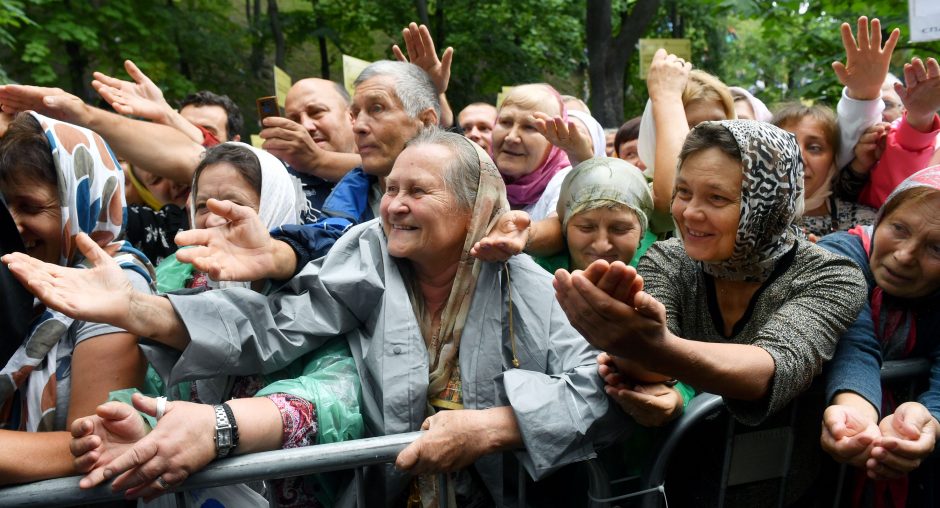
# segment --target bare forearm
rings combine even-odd
[[[167,113],[163,122],[163,124],[178,130],[187,136],[193,142],[201,145],[204,139],[204,136],[201,130],[183,117],[175,110],[170,108]]]
[[[167,298],[158,296],[139,293],[134,293],[129,302],[129,311],[125,322],[115,324],[131,333],[142,337],[146,337],[181,351],[189,345],[190,339],[187,329]]]
[[[234,452],[241,454],[280,449],[283,441],[283,422],[277,406],[267,397],[235,399],[228,402],[235,417],[239,432],[239,445]]]
[[[545,219],[532,223],[529,233],[529,239],[525,249],[527,253],[537,256],[546,256],[555,254],[561,251],[565,246],[564,238],[562,232],[561,221],[558,216],[552,216]]]
[[[653,104],[653,110],[656,127],[655,166],[656,170],[653,179],[653,190],[654,210],[663,213],[669,213],[671,204],[671,197],[675,184],[676,168],[678,157],[685,139],[689,131],[681,96],[656,99]]]
[[[75,474],[72,457],[69,448],[70,435],[66,432],[27,432],[0,430],[0,485],[30,482]]]
[[[440,127],[447,129],[454,125],[454,115],[445,94],[439,94],[439,98],[441,109]]]
[[[115,151],[133,165],[163,177],[182,183],[190,183],[194,172],[204,152],[204,148],[176,129],[168,126],[133,119],[95,108],[90,108],[86,127],[95,131],[107,140]]]
[[[486,414],[487,422],[487,427],[483,432],[481,436],[485,441],[490,453],[498,452],[522,448],[524,444],[515,415],[511,407],[497,407],[479,411]]]
[[[647,366],[658,372],[664,373],[694,386],[700,390],[740,400],[758,400],[766,396],[775,372],[775,362],[766,350],[756,346],[737,344],[715,343],[684,339],[670,335],[664,343],[664,347],[658,347],[648,353],[652,359]]]
[[[905,119],[911,127],[920,132],[928,133],[933,130],[935,113],[932,111],[922,112],[916,112],[908,111]]]

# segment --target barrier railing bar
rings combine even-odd
[[[355,468],[394,461],[400,451],[420,436],[422,431],[299,448],[263,452],[223,459],[210,464],[175,489],[180,491],[247,482],[265,479],[274,479]],[[72,506],[123,498],[122,493],[112,493],[108,484],[93,489],[83,490],[78,487],[79,476],[42,481],[0,489],[0,507],[17,507]]]

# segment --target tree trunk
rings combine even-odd
[[[322,14],[318,7],[318,0],[311,0],[315,21],[319,34],[317,38],[318,42],[321,66],[321,79],[330,79],[329,59],[327,41],[324,31],[325,27],[323,21]]]
[[[275,64],[283,69],[285,66],[285,41],[279,18],[279,13],[277,4],[277,0],[268,0],[268,16],[275,45]]]
[[[246,13],[248,29],[250,33],[251,47],[251,52],[249,58],[249,64],[252,76],[259,78],[263,77],[264,57],[264,47],[263,32],[261,28],[261,0],[246,0]]]
[[[638,0],[630,12],[625,10],[620,13],[621,25],[620,32],[613,37],[611,22],[611,0],[587,0],[586,19],[587,48],[588,52],[588,71],[590,82],[590,104],[593,116],[604,126],[614,128],[619,127],[623,120],[624,77],[638,41],[646,31],[660,6],[661,0]]]
[[[430,27],[428,8],[427,1],[425,0],[414,0],[415,7],[417,11],[420,24]]]

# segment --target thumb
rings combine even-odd
[[[634,296],[635,310],[646,317],[654,319],[661,322],[665,322],[665,308],[662,303],[657,300],[651,295],[644,291],[640,291]]]
[[[139,411],[143,412],[151,416],[156,416],[156,399],[137,393],[135,393],[132,397],[133,406]]]
[[[107,420],[120,420],[128,417],[135,413],[134,407],[124,403],[115,401],[111,401],[100,405],[96,408],[96,415]]]
[[[832,67],[840,82],[840,83],[844,84],[848,78],[845,65],[841,61],[837,61],[832,63]]]
[[[214,213],[232,222],[245,220],[249,220],[253,218],[257,218],[257,213],[250,207],[239,205],[227,200],[217,200],[211,197],[207,202],[208,208]]]
[[[906,408],[899,408],[899,410],[895,412],[894,418],[892,420],[892,426],[899,435],[911,440],[917,440],[920,436],[920,430],[915,425],[908,421],[909,418],[914,420],[913,415],[908,415]]]
[[[96,267],[108,264],[112,261],[112,258],[93,240],[85,233],[79,233],[76,238],[76,244],[80,251],[85,257],[89,261]]]
[[[412,469],[417,463],[419,456],[418,452],[421,440],[419,439],[412,443],[407,447],[401,451],[396,459],[395,464],[396,468],[405,471]]]

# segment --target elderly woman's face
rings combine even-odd
[[[458,262],[469,226],[470,212],[458,210],[454,195],[446,188],[443,178],[443,171],[454,157],[453,151],[443,146],[426,144],[405,149],[397,159],[390,174],[386,179],[386,191],[382,198],[380,209],[384,229],[388,239],[389,254],[396,257],[410,259],[418,268],[433,272],[445,270]]]
[[[58,264],[60,259],[62,234],[61,211],[57,187],[44,182],[38,182],[32,179],[21,178],[19,182],[0,188],[26,249],[27,254],[48,263]]]
[[[733,253],[740,219],[740,206],[743,177],[741,163],[717,148],[709,148],[692,154],[685,159],[676,178],[675,195],[671,210],[681,235],[686,252],[692,259],[708,262],[719,262],[730,258]]]
[[[501,174],[514,178],[518,178],[533,172],[545,161],[549,153],[551,145],[546,138],[539,133],[533,122],[533,110],[523,109],[514,105],[505,105],[499,110],[496,124],[492,133],[494,161]]]
[[[891,295],[903,298],[915,298],[929,295],[940,289],[940,195],[934,193],[924,199],[899,205],[891,214],[883,218],[876,230],[870,260],[870,267],[877,285]]]
[[[618,261],[629,264],[637,250],[641,236],[641,230],[639,220],[633,211],[624,206],[615,208],[599,208],[578,213],[569,219],[566,229],[566,239],[572,263],[571,269],[584,269],[596,260],[603,259],[609,262]]]
[[[227,162],[219,162],[202,169],[197,184],[197,193],[194,197],[194,211],[195,221],[194,228],[198,230],[227,224],[227,220],[211,212],[206,205],[209,198],[221,200],[229,200],[237,204],[250,207],[257,212],[260,207],[260,197],[249,181],[245,179],[241,172]]]

